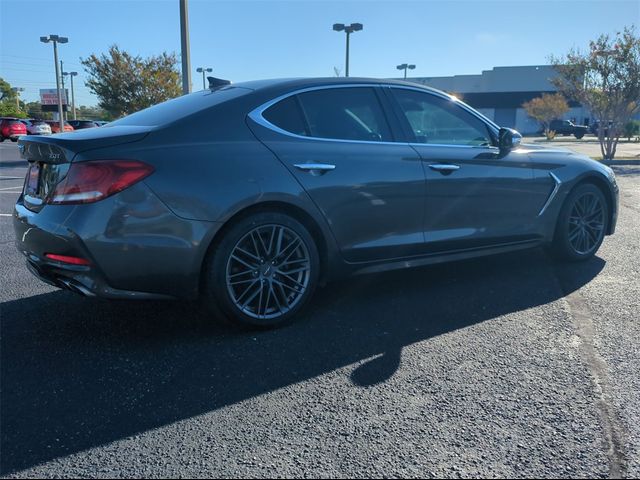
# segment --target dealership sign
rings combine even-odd
[[[40,89],[40,99],[42,105],[58,105],[57,89]],[[61,91],[62,101],[62,105],[67,105],[67,89]]]

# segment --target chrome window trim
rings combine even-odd
[[[562,183],[562,182],[553,172],[549,172],[550,177],[555,181],[555,185],[552,191],[547,200],[540,211],[538,217],[542,215],[546,210],[549,206],[557,194]]]
[[[498,147],[492,146],[473,146],[449,144],[424,144],[412,142],[395,141],[391,142],[387,141],[357,140],[325,138],[299,135],[285,130],[264,119],[263,112],[275,104],[289,97],[300,94],[312,91],[341,88],[361,88],[365,87],[370,88],[382,87],[387,88],[399,88],[418,91],[424,93],[433,95],[440,98],[455,102],[462,108],[475,116],[485,124],[497,135],[496,125],[487,118],[476,112],[458,99],[445,93],[429,90],[424,88],[382,83],[355,83],[351,84],[322,85],[311,87],[307,87],[288,92],[268,101],[249,112],[247,116],[256,123],[279,134],[298,139],[305,140],[361,144],[386,145],[401,145],[462,148],[486,148],[492,151],[499,151]],[[384,105],[380,104],[381,107],[384,113]]]

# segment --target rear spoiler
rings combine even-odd
[[[212,90],[226,86],[231,84],[231,81],[229,80],[222,79],[211,76],[208,76],[207,79],[209,81],[209,85],[208,88]]]

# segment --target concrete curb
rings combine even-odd
[[[640,166],[640,160],[603,160],[600,162],[608,166]]]

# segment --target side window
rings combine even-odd
[[[373,88],[363,87],[349,87],[347,88],[333,88],[310,91],[298,95],[305,118],[308,124],[309,136],[313,137],[335,139],[370,141],[392,141],[390,130],[383,111]]]
[[[263,117],[272,124],[286,131],[299,135],[307,135],[307,129],[299,106],[295,96],[290,96],[273,105],[263,112]]]
[[[447,100],[433,95],[412,90],[393,88],[393,92],[413,132],[416,143],[431,144],[476,146],[491,145],[492,141],[487,127],[482,121],[463,109],[453,101]]]

